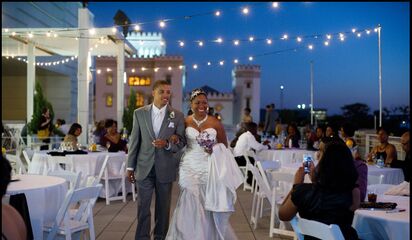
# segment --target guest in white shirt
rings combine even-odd
[[[259,137],[257,134],[257,124],[253,122],[244,123],[244,128],[240,130],[244,132],[240,134],[232,141],[231,146],[234,146],[234,151],[233,151],[236,161],[239,166],[246,166],[246,160],[243,155],[248,151],[255,150],[253,151],[258,151],[270,149],[269,142],[265,141],[263,144],[258,142],[257,140]],[[252,180],[252,175],[249,171],[247,181],[250,185]],[[256,161],[251,157],[249,157],[252,165]]]

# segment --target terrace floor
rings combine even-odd
[[[106,205],[105,199],[99,198],[94,208],[94,221],[97,240],[124,240],[134,239],[137,222],[137,203],[132,201],[132,195],[128,194],[126,203],[124,203],[120,200],[111,202],[110,205]],[[275,235],[274,239],[269,237],[269,229],[270,211],[261,219],[259,220],[257,229],[253,230],[252,226],[249,223],[253,194],[248,191],[243,191],[241,185],[237,191],[238,198],[235,207],[236,211],[231,215],[230,222],[239,240],[254,240],[277,239],[292,239],[291,237]],[[171,212],[173,213],[179,193],[179,187],[175,181],[173,188]],[[154,208],[154,198],[153,196],[151,210],[153,216]],[[153,225],[153,218],[152,216],[152,227]]]

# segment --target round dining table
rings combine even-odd
[[[86,154],[68,154],[65,156],[69,156],[73,162],[73,172],[81,172],[81,182],[84,182],[90,176],[98,176],[103,164],[104,160],[107,155],[110,157],[107,166],[109,176],[116,175],[118,170],[124,161],[125,162],[127,159],[127,155],[124,151],[114,152],[101,151],[97,152],[86,152]],[[48,151],[35,151],[28,172],[31,174],[41,174],[46,175],[47,171],[49,170],[47,161],[48,157]],[[110,181],[109,182],[109,196],[116,196],[121,188],[121,179],[115,179]],[[126,180],[126,186],[127,192],[131,192],[132,185]],[[105,193],[106,189],[107,188],[103,187],[99,195],[102,198],[106,196]]]
[[[14,175],[13,177],[14,181],[9,184],[7,190],[7,195],[13,195],[23,193],[25,194],[29,212],[34,239],[43,239],[43,227],[45,223],[54,221],[55,218],[64,200],[68,190],[68,184],[65,179],[59,177],[35,175]]]
[[[281,165],[300,162],[304,161],[303,160],[303,156],[306,155],[310,155],[314,160],[316,151],[306,150],[307,149],[291,148],[286,148],[284,149],[279,149],[263,150],[259,152],[256,153],[258,159],[263,160],[269,160],[280,161]]]
[[[370,240],[381,239],[410,239],[410,196],[395,196],[393,195],[377,194],[377,202],[392,202],[397,203],[395,211],[402,209],[400,212],[387,212],[387,210],[377,209],[359,209],[355,211],[354,217],[352,225],[356,230],[360,239]]]

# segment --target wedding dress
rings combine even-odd
[[[229,222],[229,218],[234,209],[234,203],[236,199],[236,189],[242,182],[242,176],[236,164],[234,159],[229,161],[225,164],[225,156],[217,155],[228,150],[230,155],[229,158],[233,158],[230,152],[223,144],[216,144],[213,148],[213,154],[208,154],[197,142],[196,137],[200,134],[198,130],[187,126],[186,131],[187,145],[180,164],[179,175],[179,184],[181,191],[175,208],[166,239],[173,240],[200,240],[237,239]],[[216,139],[217,131],[211,127],[204,130],[214,139]],[[228,188],[223,189],[227,184],[216,181],[217,177],[222,181],[231,182]],[[239,173],[232,171],[239,171]]]

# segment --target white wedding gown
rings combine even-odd
[[[229,218],[234,209],[233,203],[228,204],[233,208],[223,212],[218,212],[210,211],[205,209],[205,203],[207,196],[206,192],[209,174],[211,155],[205,152],[205,150],[197,143],[196,138],[200,133],[194,128],[188,126],[186,129],[187,146],[181,160],[179,174],[179,185],[181,190],[173,216],[171,221],[166,239],[173,240],[207,240],[230,239],[237,239],[229,223]],[[212,128],[207,128],[206,130],[215,140],[217,134],[216,130]],[[215,200],[216,197],[212,195],[213,201],[217,202],[221,199]]]

